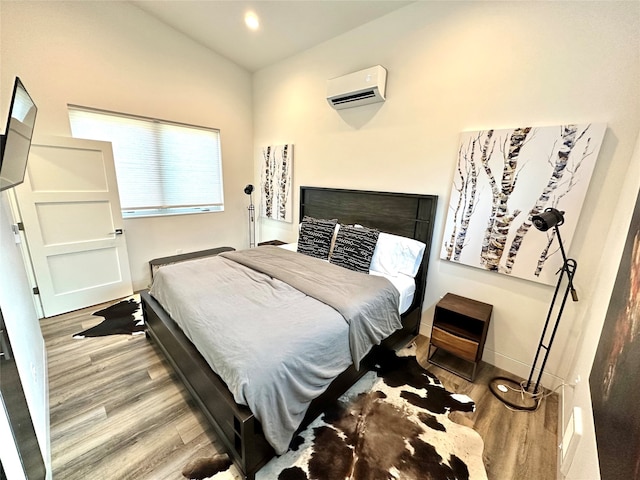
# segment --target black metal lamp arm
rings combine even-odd
[[[253,193],[254,189],[253,185],[249,184],[243,189],[245,194],[249,195],[250,199],[250,203],[248,207],[248,219],[249,241],[249,248],[252,248],[256,246],[255,241],[255,209],[253,201]]]
[[[558,241],[563,259],[563,263],[546,319],[534,360],[526,386],[525,390],[530,391],[531,382],[542,350],[545,350],[537,379],[534,387],[532,393],[537,393],[541,379],[548,357],[553,342],[560,322],[569,293],[571,293],[573,301],[578,301],[578,296],[573,284],[573,280],[577,267],[577,262],[573,259],[567,258],[566,254],[557,224],[554,228]],[[553,329],[547,344],[544,343],[547,332],[556,304],[565,272],[568,280],[554,324]]]
[[[538,392],[541,379],[559,324],[569,293],[571,293],[573,301],[578,301],[578,297],[573,284],[573,280],[577,267],[577,262],[567,257],[558,227],[564,223],[564,213],[554,208],[547,208],[542,213],[532,216],[532,223],[538,230],[546,231],[554,227],[562,256],[563,262],[541,336],[536,353],[526,385],[524,389],[521,383],[503,376],[499,376],[492,379],[489,384],[490,390],[497,398],[508,406],[517,410],[523,410],[532,411],[536,409],[543,397]],[[568,280],[547,344],[545,341],[555,309],[565,274],[567,275]],[[510,389],[505,385],[510,383],[519,387],[516,391],[520,393],[518,397],[510,396]],[[539,360],[541,360],[539,371],[533,390],[530,390],[532,382]],[[544,349],[544,356],[540,355]],[[525,391],[529,395],[523,395]]]

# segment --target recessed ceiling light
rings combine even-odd
[[[257,16],[254,12],[247,12],[244,17],[245,23],[249,29],[253,30],[257,30],[259,27],[259,20]]]

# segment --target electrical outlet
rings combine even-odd
[[[181,254],[183,253],[183,249],[177,249],[176,252],[176,254]]]
[[[578,445],[583,434],[582,413],[581,408],[576,406],[573,411],[563,435],[560,445],[561,453],[561,466],[560,470],[563,475],[567,475],[574,458]]]

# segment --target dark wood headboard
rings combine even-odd
[[[426,281],[438,196],[430,195],[368,191],[302,186],[300,190],[300,222],[305,215],[317,218],[335,219],[344,224],[358,224],[385,232],[416,239],[426,244],[422,265],[416,277],[416,292],[414,303],[407,313],[420,309],[417,313],[421,314],[423,300],[426,287]]]

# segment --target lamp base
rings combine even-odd
[[[506,377],[499,376],[491,379],[489,383],[489,388],[494,395],[502,402],[509,407],[516,410],[527,411],[533,411],[537,409],[541,401],[541,397],[533,392],[526,391],[520,382]]]

